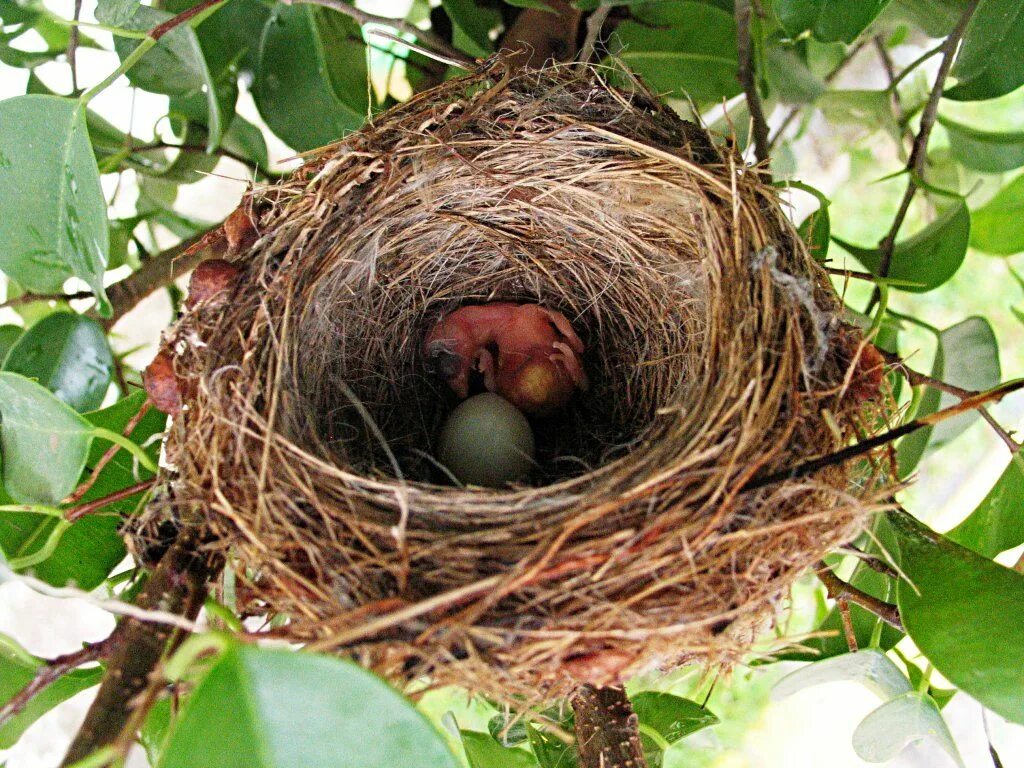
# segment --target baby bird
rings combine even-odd
[[[431,369],[445,379],[458,397],[465,398],[469,393],[470,373],[475,370],[481,373],[485,388],[500,395],[527,414],[548,415],[567,404],[576,388],[587,389],[588,382],[580,357],[584,347],[568,320],[561,313],[533,304],[517,304],[509,302],[493,302],[488,304],[462,307],[438,322],[425,337],[425,353]]]

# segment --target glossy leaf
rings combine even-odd
[[[552,734],[529,725],[527,727],[530,744],[537,762],[540,768],[578,768],[577,753],[575,747]]]
[[[680,97],[688,96],[699,104],[716,103],[740,93],[741,87],[736,76],[737,62],[735,23],[730,14],[716,7],[694,2],[677,2],[673,1],[640,5],[631,10],[634,18],[623,22],[617,27],[616,35],[623,47],[617,58],[643,77],[655,91]]]
[[[119,27],[130,21],[140,5],[141,0],[97,0],[95,14],[97,21],[105,25]]]
[[[489,734],[463,730],[460,733],[469,768],[536,768],[538,764],[534,756],[524,749],[504,747]]]
[[[1018,176],[983,206],[972,213],[971,246],[987,253],[998,255],[1013,255],[1024,250],[1024,176]]]
[[[889,0],[779,0],[774,5],[779,20],[790,35],[795,37],[809,30],[816,40],[828,42],[836,41],[851,42],[871,23],[886,6]]]
[[[798,227],[798,233],[807,245],[812,257],[822,263],[827,257],[831,234],[830,218],[827,206],[823,206],[811,213]]]
[[[217,147],[232,113],[226,113],[218,89],[224,85],[217,82],[217,73],[210,68],[194,28],[188,24],[178,26],[160,38],[158,44],[147,52],[126,74],[132,84],[151,92],[181,98],[196,97],[206,104],[210,147]],[[124,28],[137,31],[147,31],[173,17],[172,13],[141,5],[129,20],[123,24]],[[119,57],[123,60],[140,44],[138,39],[115,36],[114,43]]]
[[[1024,458],[1018,454],[1009,461],[1004,471],[992,488],[971,514],[955,527],[945,534],[947,538],[987,558],[993,558],[998,554],[1024,543],[1024,500]]]
[[[0,749],[8,749],[16,743],[27,728],[42,716],[64,701],[98,683],[102,675],[102,668],[98,667],[78,669],[64,675],[31,699],[26,706],[0,728]],[[0,640],[0,705],[5,704],[31,682],[43,662],[16,648],[12,639],[3,636]]]
[[[1024,723],[1024,699],[1019,695],[1024,686],[1024,669],[1020,662],[1024,655],[1024,616],[1019,609],[1024,602],[1024,576],[947,540],[905,513],[895,511],[888,516],[899,538],[900,565],[909,582],[901,580],[898,590],[900,613],[908,633],[921,651],[945,678],[995,712],[1016,723]]]
[[[887,702],[868,714],[854,731],[852,742],[855,751],[861,759],[874,763],[886,762],[895,757],[907,747],[926,738],[933,740],[962,768],[964,764],[951,734],[935,702],[927,694],[911,691]]]
[[[442,0],[442,5],[453,26],[453,43],[474,57],[486,57],[494,51],[494,44],[489,34],[501,24],[501,15],[498,9],[479,6],[471,0]]]
[[[715,714],[693,701],[664,692],[643,692],[633,696],[630,700],[640,723],[653,729],[667,742],[671,744],[697,731],[720,722]]]
[[[304,151],[330,143],[362,125],[368,113],[366,54],[359,26],[349,18],[337,13],[304,5],[277,5],[263,30],[253,94],[261,114],[273,132],[295,150]]]
[[[970,390],[984,391],[997,385],[1001,378],[998,348],[995,335],[988,321],[979,316],[974,316],[941,331],[938,335],[935,356],[930,377]],[[902,439],[897,446],[897,460],[899,476],[904,479],[909,476],[928,449],[936,449],[954,439],[980,417],[975,410],[946,420],[933,427],[924,427]],[[956,402],[955,398],[930,387],[926,387],[919,402],[915,417],[920,419]]]
[[[458,768],[458,763],[439,732],[407,701],[382,680],[350,661],[302,652],[246,646],[229,647],[193,692],[162,756],[160,768],[394,768]]]
[[[945,98],[970,101],[991,99],[1011,92],[1024,83],[1024,71],[1021,54],[1024,49],[1024,5],[1017,0],[981,0],[976,9],[967,28],[956,60],[951,71],[952,76],[959,80],[958,84],[944,93]]]
[[[917,293],[930,291],[944,284],[958,271],[965,257],[971,230],[971,216],[963,200],[958,199],[933,222],[916,234],[896,244],[891,261],[888,277],[910,284],[894,284],[892,288]],[[881,254],[877,248],[863,248],[832,238],[858,259],[873,274],[880,275]]]
[[[51,391],[60,399],[79,412],[93,410],[100,406],[110,384],[114,366],[114,360],[103,328],[93,319],[71,312],[58,312],[45,317],[30,328],[10,351],[3,364],[3,370],[14,372],[36,381]]]
[[[15,373],[0,372],[0,452],[3,464],[2,468],[3,484],[8,494],[18,503],[52,505],[58,503],[73,490],[84,466],[93,437],[92,424],[40,385]]]
[[[102,281],[108,254],[108,238],[106,206],[85,122],[84,110],[77,100],[45,95],[25,95],[0,102],[0,230],[0,269],[27,289],[39,293],[58,293],[69,276],[82,278],[99,298],[101,312],[109,312]]]
[[[24,333],[24,329],[18,325],[8,324],[0,325],[0,366],[2,366],[3,362],[11,348]]]
[[[911,691],[910,682],[896,664],[882,652],[869,648],[808,664],[783,677],[772,691],[772,698],[778,701],[808,688],[831,682],[844,681],[859,682],[884,700],[890,699]]]
[[[954,159],[966,167],[987,173],[999,173],[1012,170],[1024,165],[1024,132],[988,132],[958,123],[940,116],[937,121],[948,131],[950,142],[950,151]]]

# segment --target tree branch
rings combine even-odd
[[[596,687],[585,685],[576,690],[571,702],[575,715],[575,733],[581,768],[639,768],[646,764],[640,738],[638,720],[623,687]]]
[[[586,19],[586,35],[578,57],[578,71],[582,71],[594,54],[602,30],[612,9],[611,5],[602,2]]]
[[[153,623],[126,616],[111,635],[115,650],[111,655],[100,689],[61,766],[67,768],[100,749],[118,743],[126,726],[132,719],[138,703],[135,698],[147,689],[152,674],[163,657],[167,648],[182,631],[166,624]],[[208,580],[221,565],[201,550],[201,539],[198,529],[183,529],[150,576],[136,603],[140,608],[149,609],[159,608],[192,619],[196,616],[205,598]]]
[[[838,601],[844,600],[864,608],[901,632],[905,632],[897,606],[879,599],[839,579],[824,562],[819,562],[815,572],[826,588],[829,597]]]
[[[68,510],[64,514],[64,519],[69,522],[73,522],[104,507],[135,495],[151,488],[156,480],[150,479],[133,485]]]
[[[756,160],[760,163],[769,159],[770,151],[768,124],[755,80],[751,34],[750,29],[752,9],[750,0],[735,0],[735,16],[737,32],[738,66],[737,76],[743,88],[751,118]]]
[[[908,184],[896,215],[889,230],[879,243],[880,260],[879,267],[879,275],[884,278],[888,275],[898,233],[903,224],[912,201],[918,189],[918,180],[922,178],[927,155],[927,146],[937,115],[938,107],[948,74],[952,66],[961,39],[980,0],[969,0],[967,5],[956,26],[941,46],[942,58],[934,85],[923,110],[919,129],[912,146],[911,152],[905,168],[909,174]]]
[[[86,290],[68,294],[59,293],[49,294],[44,294],[26,293],[6,300],[0,304],[0,308],[5,308],[23,305],[39,301],[66,301],[89,298],[93,298],[94,295],[91,291]]]

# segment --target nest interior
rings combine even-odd
[[[248,611],[288,616],[275,633],[320,649],[349,653],[391,677],[460,684],[502,700],[544,702],[583,682],[600,684],[692,657],[720,657],[750,646],[754,623],[802,570],[857,532],[885,469],[881,461],[760,485],[750,481],[828,452],[879,425],[880,404],[856,385],[861,336],[841,321],[834,291],[785,218],[775,190],[703,129],[678,119],[640,85],[612,88],[598,70],[558,68],[510,74],[499,64],[437,87],[371,120],[364,129],[316,153],[288,181],[252,190],[247,199],[260,239],[233,258],[242,271],[226,304],[195,306],[164,337],[190,397],[167,437],[167,489],[159,515],[202,520],[233,563]],[[421,341],[433,322],[458,306],[495,300],[535,302],[563,311],[582,337],[591,387],[557,418],[536,422],[540,470],[529,484],[501,489],[457,488],[437,482],[429,454],[439,425],[456,401],[425,369]]]

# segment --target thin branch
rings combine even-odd
[[[894,64],[880,35],[875,35],[872,39],[875,48],[883,64],[889,84],[888,88],[893,112],[897,122],[901,127],[901,136],[913,140],[913,135],[909,126],[905,121],[904,111],[901,97],[897,88],[892,85],[896,80]],[[899,148],[901,155],[904,149],[901,143]]]
[[[205,154],[209,151],[205,145],[184,145],[167,142],[157,142],[148,144],[130,147],[132,153],[157,150],[177,150],[184,153],[193,154]],[[254,161],[220,146],[213,154],[236,161],[265,178],[276,177],[280,174],[271,173],[268,169],[261,169]]]
[[[463,52],[454,47],[432,31],[421,29],[400,18],[392,18],[371,14],[341,0],[284,0],[291,4],[308,4],[328,8],[348,16],[361,25],[368,24],[377,24],[391,27],[403,33],[414,36],[423,45],[430,48],[448,58],[460,62],[460,66],[468,70],[475,69],[476,63]]]
[[[203,1],[156,26],[150,30],[147,36],[155,41],[159,41],[161,37],[170,32],[177,27],[189,21],[205,11],[226,1],[227,0],[203,0]]]
[[[85,664],[103,659],[112,651],[111,636],[99,642],[89,644],[80,650],[50,659],[40,666],[32,680],[0,708],[0,727],[4,726],[14,717],[21,713],[33,698],[64,675]]]
[[[1018,379],[1003,384],[985,392],[966,398],[961,402],[898,427],[831,453],[809,460],[790,469],[778,471],[760,477],[756,477],[743,487],[742,490],[751,490],[764,487],[775,483],[807,476],[829,466],[834,466],[866,454],[877,448],[887,444],[927,426],[932,426],[954,416],[976,409],[990,402],[996,402],[1007,395],[1024,388],[1024,379]]]
[[[107,450],[93,468],[89,477],[78,486],[73,493],[64,500],[63,505],[72,505],[79,501],[94,484],[104,468],[123,447],[115,442]],[[129,437],[150,408],[151,404],[147,399],[137,412],[130,419],[122,432],[125,437]]]
[[[845,582],[835,575],[826,563],[819,562],[815,572],[826,588],[829,597],[838,601],[844,600],[864,608],[901,632],[905,632],[897,606],[879,599]]]
[[[69,32],[68,45],[66,51],[67,60],[70,67],[72,84],[72,94],[78,93],[78,86],[77,63],[76,57],[80,36],[80,32],[78,24],[80,18],[82,6],[82,0],[75,0],[73,12],[73,23]]]
[[[870,554],[851,544],[849,544],[836,550],[837,553],[849,555],[854,557],[866,566],[877,572],[893,578],[898,577],[898,572],[887,562],[881,558]]]
[[[756,83],[753,62],[753,54],[750,27],[752,12],[750,0],[735,0],[735,17],[737,33],[738,67],[737,76],[743,88],[751,118],[754,143],[755,157],[759,163],[764,162],[770,158],[770,147],[768,125]]]
[[[19,306],[39,301],[66,301],[90,298],[94,297],[92,291],[84,290],[68,294],[61,293],[47,294],[26,293],[12,298],[0,303],[0,308],[5,308]]]
[[[203,245],[217,228],[206,231],[184,240],[170,248],[154,255],[143,263],[137,271],[107,288],[107,295],[112,307],[112,316],[103,320],[104,324],[109,328],[147,296],[151,293],[167,285],[193,269],[202,261],[209,256],[209,248]]]
[[[578,71],[582,71],[594,54],[598,40],[612,8],[607,3],[601,3],[588,17],[586,23],[586,35],[578,57]]]
[[[980,0],[969,0],[966,8],[956,26],[941,46],[942,58],[935,81],[921,116],[920,126],[914,141],[906,166],[909,176],[908,184],[896,215],[889,230],[879,243],[880,260],[879,265],[879,275],[884,278],[888,275],[898,233],[903,224],[912,201],[918,189],[918,179],[922,178],[927,155],[927,146],[937,115],[938,107],[948,74],[951,68],[961,40]]]
[[[73,522],[109,505],[133,496],[152,487],[156,483],[153,478],[133,485],[66,511],[62,517],[69,522]]]

